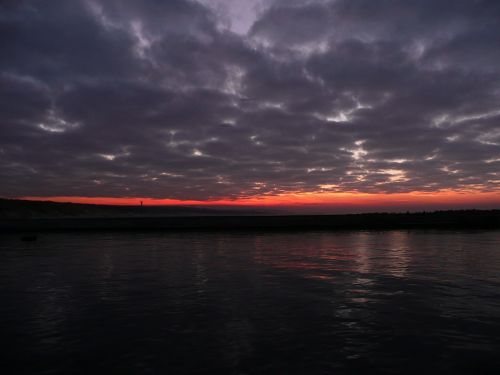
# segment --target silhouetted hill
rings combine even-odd
[[[22,219],[35,218],[103,218],[116,217],[114,218],[129,217],[172,217],[184,216],[249,215],[261,214],[264,212],[251,208],[227,207],[206,207],[184,206],[120,206],[55,202],[45,201],[36,201],[12,199],[0,199],[0,218]]]
[[[337,215],[272,215],[244,209],[192,207],[141,207],[90,205],[80,204],[10,200],[0,200],[0,232],[89,231],[101,230],[124,231],[170,231],[203,230],[213,231],[220,230],[335,230],[368,229],[382,230],[395,229],[500,229],[500,210],[461,210],[411,213],[380,213]]]

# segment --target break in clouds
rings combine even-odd
[[[384,192],[434,191],[442,189],[493,191],[500,188],[500,2],[496,0],[387,0],[279,1],[181,0],[155,1],[109,0],[0,1],[0,196],[147,196],[156,198],[197,199],[233,198],[285,192],[335,191]]]

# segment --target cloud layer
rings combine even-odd
[[[288,192],[344,191],[370,193],[398,193],[416,191],[458,190],[499,191],[500,184],[500,4],[497,0],[469,1],[338,0],[258,2],[231,26],[237,5],[224,9],[224,1],[152,0],[21,1],[0,3],[0,194],[4,196],[122,196],[201,200],[247,197]]]

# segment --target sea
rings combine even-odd
[[[500,231],[450,231],[396,230],[392,231],[363,231],[123,233],[40,233],[35,241],[24,242],[17,234],[1,234],[0,239],[0,370],[2,374],[372,374],[500,374]]]

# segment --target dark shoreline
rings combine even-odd
[[[500,210],[466,210],[462,211],[443,211],[424,213],[387,213],[336,215],[298,215],[276,216],[211,216],[155,217],[117,217],[113,218],[91,217],[4,219],[0,219],[0,233],[65,232],[118,231],[221,231],[274,230],[379,230],[404,229],[440,229],[449,230],[458,229],[462,230],[475,229],[500,229]]]

